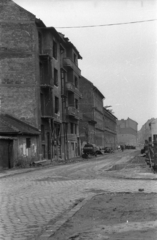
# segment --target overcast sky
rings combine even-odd
[[[13,0],[18,4],[34,14],[39,18],[48,26],[52,26],[67,36],[71,42],[75,45],[83,58],[79,62],[79,66],[84,77],[91,81],[102,93],[105,97],[104,106],[111,105],[115,116],[119,119],[127,119],[128,117],[138,122],[138,129],[149,119],[153,117],[157,118],[157,21],[115,26],[109,26],[86,28],[57,28],[60,27],[98,25],[114,23],[120,23],[153,19],[157,18],[157,0]]]

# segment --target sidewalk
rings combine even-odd
[[[45,168],[53,167],[61,165],[77,163],[78,162],[89,161],[89,159],[85,159],[79,156],[68,160],[58,159],[53,159],[51,163],[51,160],[47,160],[45,163],[35,167],[20,168],[16,168],[0,170],[0,178],[3,178],[25,173],[32,172],[37,170],[41,170]],[[101,155],[96,157],[91,157],[90,160],[94,160],[98,159],[104,155]],[[106,155],[108,154],[103,154]]]
[[[136,156],[125,164],[123,163],[117,164],[108,169],[108,175],[113,176],[117,178],[133,179],[144,180],[157,180],[157,173],[154,173],[150,167],[147,164],[145,160],[145,157],[142,157],[139,155]]]

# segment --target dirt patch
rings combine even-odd
[[[110,169],[106,170],[109,171],[114,171],[123,169],[136,168],[142,168],[147,169],[147,164],[146,166],[145,158],[137,156],[135,156],[135,157],[131,159],[127,162],[125,162],[113,165]]]
[[[157,194],[133,193],[105,193],[94,197],[89,201],[69,220],[49,239],[58,240],[80,240],[87,239],[85,240],[124,239],[144,239],[142,240],[151,239],[156,240],[157,228]]]

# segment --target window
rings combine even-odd
[[[75,124],[75,134],[77,134],[77,124]]]
[[[58,86],[58,70],[54,68],[54,85]]]
[[[73,152],[74,150],[74,142],[72,142],[71,145]]]
[[[31,146],[31,138],[26,138],[26,148],[30,148]]]
[[[41,125],[41,139],[44,140],[45,140],[45,132],[44,125]]]
[[[55,97],[55,114],[58,114],[59,110],[59,98],[57,97]]]
[[[56,60],[57,58],[57,44],[54,40],[53,42],[53,56]]]
[[[40,32],[38,35],[38,40],[39,54],[43,53],[42,52],[42,37]]]
[[[75,88],[78,88],[78,79],[75,75],[74,84],[75,82]]]
[[[77,61],[76,54],[74,54],[74,63],[77,64]]]
[[[42,156],[44,160],[46,154],[45,153],[45,145],[42,145],[42,154],[44,156]]]
[[[155,133],[153,136],[153,141],[157,141],[157,135]]]
[[[79,100],[75,99],[75,108],[78,109],[78,101]]]
[[[73,125],[73,123],[70,123],[71,134],[75,133],[74,132]]]
[[[62,68],[61,70],[61,94],[64,95],[65,95],[65,72]]]

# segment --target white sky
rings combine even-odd
[[[123,118],[126,119],[129,117],[139,123],[138,129],[149,119],[153,117],[157,118],[157,21],[153,22],[140,23],[127,25],[104,27],[88,28],[66,29],[60,29],[56,27],[94,25],[153,19],[157,18],[157,0],[13,0],[19,5],[31,12],[43,21],[48,26],[52,26],[65,35],[76,47],[84,59],[79,61],[79,66],[84,77],[91,81],[102,93],[105,97],[104,106],[111,105],[115,116],[119,119]]]

